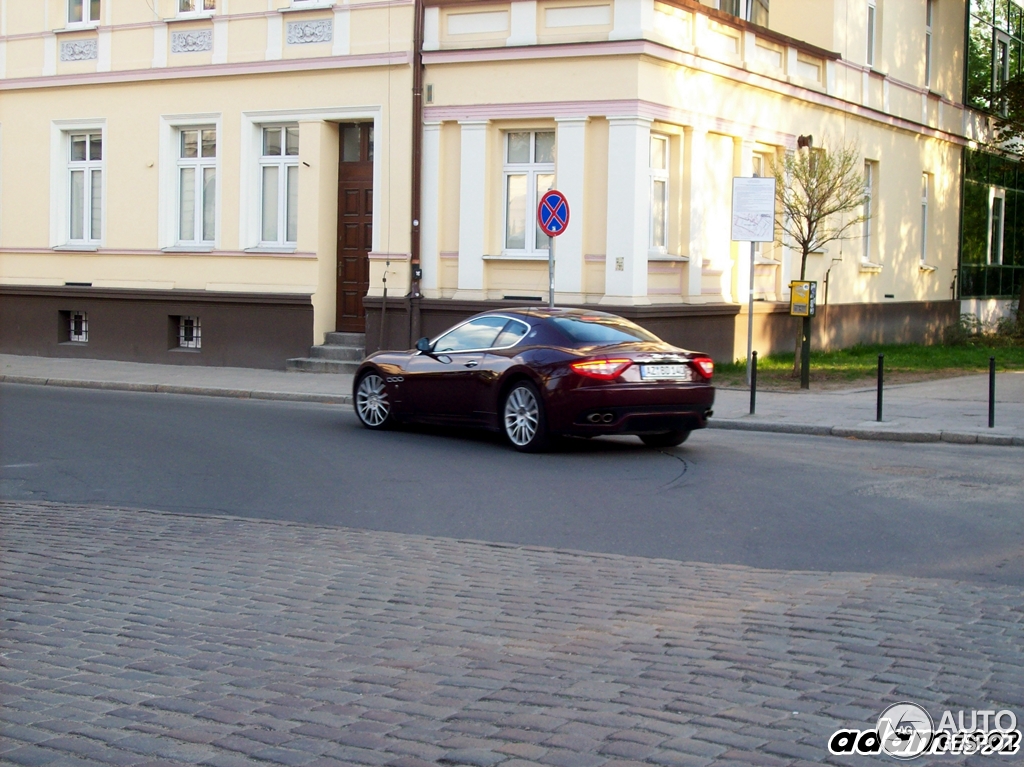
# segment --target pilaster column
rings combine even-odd
[[[565,232],[556,238],[555,289],[557,293],[576,295],[562,297],[563,301],[582,302],[583,267],[584,201],[585,179],[585,140],[586,128],[589,118],[585,117],[557,118],[556,188],[566,196],[570,210],[570,222]]]
[[[213,44],[211,64],[223,64],[228,62],[228,36],[230,20],[228,16],[224,15],[218,15],[213,18]]]
[[[632,39],[643,39],[645,31],[649,31],[653,28],[654,16],[654,0],[616,0],[613,4],[613,28],[609,34],[609,40]]]
[[[514,0],[510,5],[510,34],[505,45],[511,46],[526,45],[537,45],[537,0]]]
[[[350,8],[347,6],[335,6],[334,10],[332,55],[336,56],[349,55],[350,51]]]
[[[647,304],[647,270],[648,266],[650,201],[649,187],[650,119],[638,117],[609,117],[608,200],[607,214],[606,275],[605,297],[599,303],[612,304]]]
[[[461,133],[459,240],[458,277],[458,292],[471,291],[454,297],[483,299],[484,255],[485,246],[487,143],[489,121],[460,121]]]
[[[436,291],[438,286],[440,217],[440,148],[441,122],[425,122],[422,149],[422,184],[420,210],[420,263],[423,273],[420,287],[425,291]]]
[[[704,207],[708,191],[707,178],[705,172],[707,157],[707,131],[705,125],[697,124],[685,129],[685,171],[683,187],[684,205],[684,222],[686,229],[687,254],[690,259],[687,266],[686,295],[691,302],[702,302],[702,272],[705,253],[704,242],[704,230],[705,226]]]
[[[272,13],[267,16],[267,44],[265,54],[265,60],[278,60],[282,58],[283,48],[284,25],[283,14],[279,13]]]

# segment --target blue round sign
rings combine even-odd
[[[564,233],[569,220],[569,205],[564,195],[556,190],[549,190],[541,197],[537,213],[539,225],[546,235],[554,237]]]

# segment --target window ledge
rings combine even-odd
[[[211,253],[215,248],[211,245],[198,245],[194,246],[180,245],[176,245],[170,247],[162,248],[160,252],[169,253]]]
[[[67,244],[53,247],[53,251],[70,252],[97,252],[99,249],[99,245],[95,245],[82,243],[83,244]]]
[[[665,262],[689,262],[690,258],[686,256],[664,253],[656,252],[648,254],[648,261]]]
[[[926,273],[936,272],[937,268],[936,266],[925,263],[919,263],[919,271]]]
[[[334,0],[328,0],[324,1],[318,0],[311,0],[310,2],[293,5],[288,7],[277,9],[279,13],[289,13],[306,11],[332,9],[335,5]]]
[[[172,24],[178,22],[200,21],[211,20],[215,15],[215,11],[205,11],[207,12],[185,14],[181,14],[174,17],[170,17],[162,20],[165,23]]]
[[[100,23],[98,22],[90,22],[75,24],[69,24],[66,27],[52,30],[54,35],[59,35],[80,32],[95,31],[100,27]]]
[[[244,249],[244,253],[252,253],[256,254],[261,253],[293,253],[297,252],[297,247],[293,246],[258,246]]]
[[[881,273],[884,265],[874,262],[860,262],[859,269],[861,273]]]
[[[533,254],[525,253],[521,254],[513,253],[503,253],[496,255],[483,255],[481,259],[499,261],[503,260],[508,261],[548,261],[548,254]]]

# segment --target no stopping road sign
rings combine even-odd
[[[564,233],[569,220],[569,205],[564,195],[556,190],[549,190],[542,197],[538,206],[538,222],[543,232],[549,236],[554,237]]]

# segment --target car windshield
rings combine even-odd
[[[605,316],[582,316],[551,317],[552,323],[573,340],[582,344],[607,345],[639,341],[652,342],[661,341],[657,337],[639,326],[621,318]]]

